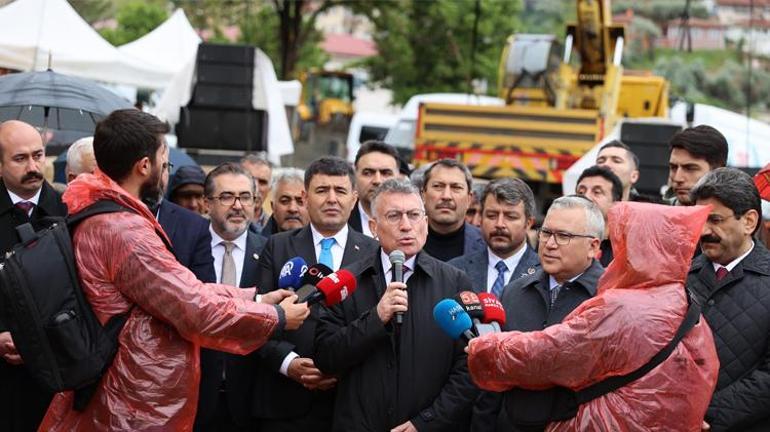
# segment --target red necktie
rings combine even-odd
[[[719,267],[719,268],[716,272],[716,279],[717,281],[721,281],[723,279],[727,276],[729,272],[726,268],[727,267]]]
[[[21,210],[27,215],[29,215],[30,211],[34,206],[34,203],[27,201],[20,201],[15,204],[16,205],[14,206]]]

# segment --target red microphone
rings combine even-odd
[[[506,321],[506,313],[504,307],[494,294],[490,293],[479,293],[478,297],[481,303],[483,311],[483,315],[482,322],[485,323],[492,324],[495,328],[497,332],[501,332],[501,327],[505,325]]]
[[[310,305],[322,302],[328,307],[333,306],[343,301],[355,292],[357,285],[356,278],[350,271],[343,269],[330,274],[317,283],[315,290],[299,302],[306,302]]]

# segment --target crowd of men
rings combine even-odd
[[[551,420],[530,421],[527,414],[548,412],[553,399],[548,388],[511,388],[496,392],[481,390],[470,373],[464,343],[450,339],[433,321],[433,305],[460,292],[491,293],[501,299],[507,318],[502,331],[537,332],[558,324],[597,293],[598,281],[612,260],[610,208],[621,201],[658,201],[638,193],[639,159],[626,144],[615,140],[600,147],[595,165],[581,173],[574,194],[554,200],[538,224],[538,211],[532,190],[524,181],[510,177],[479,184],[464,164],[452,159],[438,160],[410,176],[394,147],[374,140],[361,145],[353,166],[336,157],[320,157],[303,169],[274,167],[264,155],[249,155],[238,163],[226,163],[205,172],[198,166],[178,167],[172,176],[163,123],[140,111],[120,110],[100,122],[94,136],[74,143],[67,154],[67,188],[62,197],[43,178],[45,157],[42,136],[32,127],[16,120],[0,123],[0,248],[5,252],[18,242],[14,226],[76,213],[100,198],[118,201],[134,211],[95,216],[81,223],[72,240],[83,289],[102,323],[116,313],[129,313],[118,353],[85,411],[72,410],[72,394],[47,394],[30,377],[7,329],[0,321],[0,431],[54,430],[357,431],[543,431]],[[709,126],[684,129],[671,139],[669,166],[670,205],[712,205],[686,283],[710,328],[719,360],[718,379],[701,426],[706,431],[770,429],[770,254],[757,235],[764,223],[759,195],[749,175],[726,166],[728,146],[724,136]],[[337,306],[307,305],[278,285],[285,263],[295,257],[336,270],[347,269],[356,276],[358,290]],[[389,255],[396,250],[404,252],[403,281],[394,280]],[[157,232],[165,233],[173,248],[167,250]],[[648,252],[657,245],[633,245]]]

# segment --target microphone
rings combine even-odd
[[[393,250],[389,255],[389,260],[392,266],[392,282],[403,282],[403,265],[405,261],[405,255],[402,251],[398,250]],[[398,325],[403,324],[403,312],[396,312],[395,320]]]
[[[478,296],[473,291],[462,291],[454,296],[454,299],[463,307],[465,311],[471,318],[475,328],[477,329],[480,324],[483,317],[483,308]],[[476,334],[479,334],[477,330]]]
[[[476,337],[472,331],[472,322],[470,317],[465,311],[463,307],[453,299],[444,299],[435,305],[433,311],[434,320],[445,333],[453,339],[458,339],[462,337],[465,343]]]
[[[506,322],[506,311],[501,303],[493,293],[482,293],[477,295],[479,297],[483,311],[482,323],[491,324],[495,329],[496,332],[500,332],[502,326],[504,326]]]
[[[309,306],[323,301],[325,306],[330,307],[340,303],[354,293],[357,287],[356,277],[347,269],[342,269],[325,277],[317,284],[315,290],[298,302],[307,302]]]
[[[298,299],[307,297],[308,296],[317,290],[316,287],[319,282],[325,277],[333,272],[329,267],[319,263],[309,266],[307,270],[301,278],[300,281],[300,288],[296,290],[296,292]]]
[[[307,270],[308,268],[306,261],[300,257],[295,257],[288,260],[281,269],[278,281],[278,288],[283,289],[290,289],[295,290],[301,286],[301,279]]]

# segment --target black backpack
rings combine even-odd
[[[111,364],[118,348],[118,336],[130,313],[113,316],[103,327],[98,321],[80,286],[73,251],[71,235],[78,223],[93,215],[131,210],[113,201],[99,201],[68,218],[50,218],[48,228],[36,232],[29,223],[17,227],[21,242],[13,247],[0,265],[0,296],[2,320],[11,332],[15,345],[28,371],[43,388],[53,392],[75,390],[75,409],[83,411],[95,390],[102,375]]]

